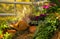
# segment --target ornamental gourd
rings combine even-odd
[[[24,21],[19,21],[15,24],[11,24],[10,26],[15,29],[19,31],[21,31],[26,29],[30,26]]]
[[[33,33],[36,31],[36,26],[30,26],[29,29],[30,32]]]

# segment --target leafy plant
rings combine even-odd
[[[56,19],[52,20],[50,19],[52,18],[47,17],[46,20],[43,21],[39,23],[38,28],[37,26],[37,30],[35,34],[34,39],[51,39],[51,35],[52,36],[54,31],[56,30],[56,25],[55,27],[56,23]]]
[[[46,12],[46,14],[48,14],[48,16],[45,17],[45,19],[43,21],[41,19],[38,24],[37,30],[35,34],[33,39],[51,39],[52,36],[53,36],[55,30],[56,31],[57,30],[57,21],[59,21],[57,20],[55,15],[54,12],[57,12],[58,10],[56,11],[57,8],[56,7],[51,7],[51,8],[48,13]],[[50,12],[50,10],[53,10]],[[48,11],[48,9],[46,11]],[[54,11],[53,11],[54,10]],[[50,13],[49,12],[50,12]]]
[[[57,4],[59,8],[60,6],[60,0],[50,0],[51,2]]]
[[[2,30],[10,27],[8,26],[6,21],[3,21],[0,25],[0,30]]]
[[[6,21],[0,21],[0,35],[2,35],[3,34],[4,37],[2,38],[5,39],[9,39],[7,38],[11,39],[9,37],[10,35],[7,31],[6,34],[4,34],[3,33],[6,33],[3,31],[9,28],[9,26],[8,26]]]
[[[12,35],[7,32],[6,31],[6,35],[5,33],[3,39],[12,39]]]
[[[1,30],[0,30],[0,34],[1,36],[3,31]]]

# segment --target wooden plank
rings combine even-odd
[[[0,13],[0,16],[15,16],[16,14],[15,13],[11,14],[13,13]]]

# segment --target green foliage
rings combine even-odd
[[[57,20],[55,16],[52,14],[50,14],[50,15],[46,17],[44,21],[39,21],[39,26],[38,24],[37,30],[34,36],[34,39],[51,39],[52,36],[54,31],[55,31],[57,26],[56,25]],[[53,15],[53,16],[52,17],[52,15]]]
[[[59,7],[57,6],[51,6],[47,11],[47,13],[58,12]]]
[[[60,6],[60,0],[50,0],[51,2],[57,4],[59,8]]]
[[[8,26],[6,21],[2,21],[2,23],[0,25],[0,30],[2,30],[10,27]]]
[[[1,30],[0,30],[0,34],[1,36],[3,31]]]
[[[6,31],[6,35],[5,33],[3,39],[12,39],[12,35],[7,32]]]
[[[10,28],[7,24],[7,21],[0,21],[0,35],[2,35],[4,30]],[[12,38],[11,35],[11,33],[10,35],[7,31],[4,35],[3,39],[11,39]]]
[[[57,29],[57,26],[59,23],[55,15],[56,11],[58,13],[60,13],[60,10],[59,5],[60,5],[57,0],[51,0],[51,2],[53,2],[57,4],[58,5],[54,5],[54,4],[47,9],[40,10],[42,11],[40,12],[48,14],[45,18],[43,22],[42,20],[38,21],[37,31],[36,29],[36,31],[33,39],[51,39],[52,35],[53,37],[54,31],[58,30]],[[36,16],[37,15],[39,11],[35,12],[37,10],[33,11],[34,13],[35,11],[34,15],[36,12]],[[47,6],[48,6],[48,5],[47,4]],[[42,16],[42,18],[43,18],[43,17]]]

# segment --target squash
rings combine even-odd
[[[36,26],[31,26],[30,28],[29,26],[29,30],[32,34],[33,33],[36,31]]]
[[[8,33],[16,33],[16,30],[7,30]]]
[[[19,21],[15,24],[11,24],[10,26],[15,29],[19,31],[25,30],[30,26],[24,21]]]

